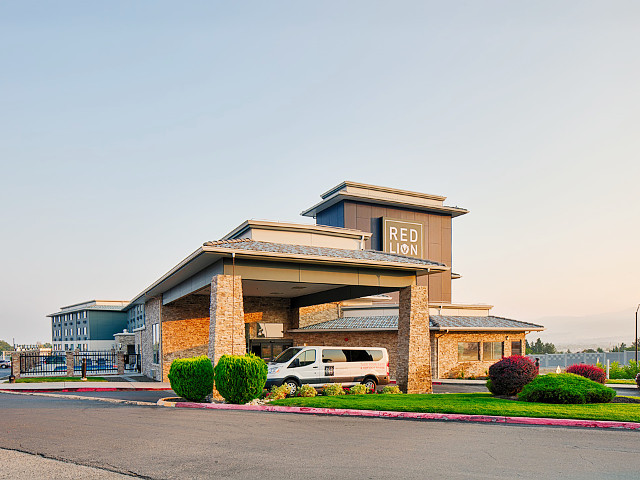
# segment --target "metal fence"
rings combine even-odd
[[[74,374],[81,374],[83,361],[84,359],[86,362],[86,371],[87,375],[104,374],[118,374],[117,359],[117,354],[112,351],[101,352],[97,351],[83,351],[74,353]]]
[[[20,352],[20,376],[65,376],[67,373],[66,357],[64,353],[60,354],[41,354],[38,352]]]
[[[578,364],[582,363],[586,364],[595,365],[598,363],[606,367],[608,361],[610,363],[617,362],[621,365],[626,365],[631,360],[635,360],[635,351],[625,351],[621,352],[584,353],[537,354],[526,355],[532,360],[539,359],[540,368],[556,368],[558,367],[565,368],[574,364]]]

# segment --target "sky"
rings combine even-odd
[[[52,339],[48,315],[60,307],[89,299],[131,299],[205,241],[218,239],[248,218],[310,223],[298,213],[320,200],[319,195],[343,179],[448,196],[445,204],[466,207],[471,213],[453,220],[453,270],[463,276],[453,284],[453,302],[492,303],[496,315],[544,324],[546,342],[633,341],[635,308],[640,302],[640,134],[640,3],[633,1],[439,2],[419,1],[383,2],[370,0],[341,2],[0,2],[0,271],[0,338],[22,344]]]

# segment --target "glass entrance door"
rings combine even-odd
[[[288,348],[293,346],[293,339],[273,339],[269,340],[265,339],[250,339],[248,351],[268,362],[271,361]]]

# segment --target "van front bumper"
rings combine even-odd
[[[265,388],[269,390],[270,389],[274,386],[280,386],[283,382],[284,379],[267,379],[266,383],[265,384]]]

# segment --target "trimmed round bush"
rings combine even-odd
[[[616,391],[599,383],[578,375],[569,373],[562,373],[560,374],[550,374],[538,376],[531,382],[525,386],[518,396],[520,400],[531,402],[565,404],[608,403],[615,397]]]
[[[306,384],[300,387],[297,391],[297,396],[300,397],[314,397],[318,394],[316,390],[313,386]]]
[[[537,376],[537,369],[534,363],[526,357],[518,355],[503,358],[489,367],[489,378],[486,385],[490,392],[494,395],[511,396],[515,395],[521,391],[525,385],[532,381]]]
[[[178,395],[186,400],[194,402],[202,402],[213,392],[213,378],[214,374],[211,360],[206,356],[199,356],[199,357],[176,359],[171,364],[168,376],[172,390]]]
[[[596,366],[584,364],[575,364],[570,366],[566,369],[566,373],[576,374],[602,384],[604,384],[606,380],[606,374],[604,370]]]
[[[341,383],[334,383],[330,384],[325,384],[322,390],[322,393],[327,396],[335,396],[344,395],[345,393]]]
[[[215,386],[218,391],[227,402],[238,404],[243,404],[259,397],[263,390],[266,383],[268,366],[262,359],[250,353],[243,355],[223,355],[219,360],[214,369],[214,374]]]

